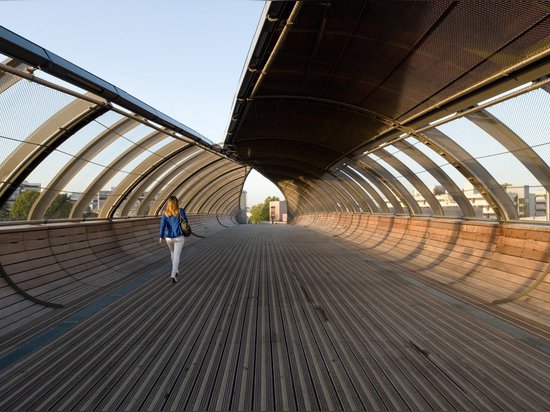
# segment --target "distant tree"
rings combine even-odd
[[[58,194],[54,200],[48,208],[45,213],[44,218],[51,219],[59,219],[68,218],[73,205],[72,201],[69,195],[65,194]]]
[[[279,198],[276,196],[269,196],[265,199],[263,204],[259,204],[252,206],[250,210],[251,214],[249,221],[251,223],[259,223],[263,221],[267,221],[270,219],[269,212],[269,203],[272,201],[279,201]]]
[[[267,209],[269,209],[269,203],[272,201],[278,201],[280,200],[279,197],[275,196],[269,196],[264,200],[264,204]]]
[[[251,207],[250,210],[251,215],[249,219],[249,222],[255,224],[261,223],[262,219],[262,216],[263,204],[256,204]]]
[[[25,190],[17,197],[14,203],[11,211],[10,216],[12,220],[26,220],[33,205],[36,200],[40,194],[38,191],[32,190]]]
[[[88,206],[83,214],[82,218],[94,218],[98,216],[98,213],[92,211],[92,209]]]
[[[441,185],[435,185],[433,189],[433,194],[437,196],[438,195],[442,195],[446,193],[446,189]]]

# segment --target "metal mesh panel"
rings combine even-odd
[[[459,2],[455,13],[457,18],[449,20],[433,37],[435,47],[455,47],[456,39],[465,38],[463,50],[449,56],[448,61],[458,65],[470,58],[471,68],[462,75],[455,78],[453,82],[436,94],[428,101],[418,106],[413,111],[399,117],[407,117],[413,113],[420,111],[479,82],[479,79],[487,78],[523,60],[550,48],[550,22],[548,6],[541,2],[517,2],[505,1],[501,2],[481,1],[479,2]],[[438,77],[444,75],[452,79],[448,74],[452,67],[439,71],[425,65],[424,70],[430,73],[429,80],[438,83]],[[488,58],[475,63],[476,57]],[[429,49],[421,50],[426,53],[430,53]]]
[[[176,179],[177,175],[182,179],[181,171],[184,177],[192,175],[193,171],[187,168],[186,164],[191,162],[197,156],[204,152],[200,148],[190,152],[186,152],[174,159],[169,159],[164,162],[159,174],[150,180],[145,188],[141,186],[137,186],[128,194],[127,198],[123,200],[115,213],[115,216],[121,216],[124,209],[128,209],[128,215],[133,216],[137,214],[138,209],[142,206],[142,202],[146,199],[149,207],[156,201],[160,199],[159,195],[166,192],[171,187],[175,188],[181,180]],[[155,213],[155,210],[147,209],[144,213],[149,214]]]
[[[375,183],[365,172],[361,171],[358,167],[353,167],[347,164],[347,168],[358,176],[367,184],[371,186],[373,190],[377,193],[389,210],[389,213],[395,213],[395,210],[383,192],[379,189]]]
[[[0,94],[0,150],[0,170],[1,180],[0,185],[6,190],[13,185],[14,171],[20,168],[24,168],[26,163],[41,151],[49,136],[57,131],[59,127],[64,125],[57,122],[62,119],[56,119],[55,114],[77,99],[73,97],[27,81],[19,81]],[[43,179],[35,180],[36,176],[31,176],[18,184],[0,211],[0,220],[15,220],[26,219],[26,214],[36,199],[38,193],[46,187]],[[22,196],[17,204],[15,200],[25,192],[29,191]],[[67,202],[67,197],[62,199]]]
[[[463,189],[466,182],[465,177],[443,157],[427,145],[423,144],[412,138],[406,138],[407,142],[413,145],[417,149],[429,158],[436,163],[437,167],[450,177],[450,179],[462,189]],[[442,188],[437,187],[436,196],[443,209],[446,216],[462,216],[463,214],[452,195],[448,193]],[[427,182],[425,174],[422,174],[420,177]],[[481,217],[481,212],[478,216]]]
[[[161,162],[165,163],[165,174],[180,168],[190,176],[195,170],[186,170],[185,165],[192,157],[185,153],[180,160],[169,159],[170,151],[166,147],[170,142],[177,143],[173,150],[182,150],[189,147],[188,143],[174,141],[173,137],[121,114],[110,111],[101,115],[106,109],[99,111],[96,105],[48,87],[21,79],[0,93],[0,142],[4,187],[16,187],[16,177],[10,177],[18,167],[25,168],[26,164],[40,153],[40,161],[27,168],[31,172],[25,174],[26,180],[19,184],[0,212],[0,220],[55,219],[105,217],[101,214],[106,204],[115,205],[116,216],[121,216],[126,201],[119,196],[132,195],[126,187],[119,187],[141,180],[142,175],[148,171],[142,164],[152,167]],[[125,215],[135,215],[143,194],[132,198],[133,205],[127,208]],[[158,185],[159,179],[157,175],[156,180],[146,180],[148,186],[154,190],[164,190]],[[74,131],[65,134],[67,122],[75,123]],[[197,148],[196,153],[206,153],[203,149]],[[211,154],[214,158],[219,159],[217,155]]]
[[[370,193],[366,190],[364,186],[365,182],[361,183],[358,179],[359,179],[357,175],[352,175],[352,172],[348,170],[339,170],[338,172],[342,174],[344,178],[351,182],[363,198],[368,198],[374,204],[373,213],[382,212],[380,207]]]
[[[538,89],[493,106],[487,110],[496,117],[521,138],[540,158],[546,166],[550,165],[550,122],[550,94],[542,89]],[[496,156],[496,161],[499,166],[504,165],[509,174],[505,183],[509,184],[507,191],[517,198],[517,204],[520,220],[550,220],[550,207],[548,190],[542,185],[545,180],[543,175],[534,175],[526,170],[523,165],[517,166],[517,161],[515,157],[509,154],[515,160],[504,163],[499,161],[501,156]]]
[[[434,179],[432,175],[416,162],[401,151],[392,146],[390,146],[385,148],[391,155],[401,162],[417,177],[426,185],[431,193],[436,193],[440,184]],[[408,188],[416,201],[417,201],[422,211],[422,215],[429,215],[434,214],[434,212],[424,196],[412,185],[407,176],[398,176],[398,178],[404,186]]]
[[[388,146],[387,149],[391,154],[403,163],[428,186],[432,188],[435,186],[441,184],[431,175],[430,175],[429,171],[425,169],[414,160],[400,150],[392,146]],[[421,144],[416,141],[415,145]]]
[[[548,164],[550,164],[550,121],[550,93],[540,89],[538,89],[527,94],[522,95],[488,108],[488,111],[505,123],[511,129],[516,133]]]
[[[106,186],[109,187],[113,186],[117,186],[120,182],[126,175],[134,173],[134,169],[144,161],[150,157],[159,157],[156,153],[160,149],[165,146],[173,140],[167,137],[162,141],[145,150],[138,156],[124,166],[112,179]]]
[[[404,186],[404,190],[412,194],[414,193],[414,189],[410,182],[399,173],[394,167],[389,164],[381,157],[376,154],[372,153],[366,156],[371,159],[371,162],[376,162],[380,166],[386,171],[390,173],[396,180]],[[401,206],[406,210],[406,206],[402,199],[402,194],[399,190],[399,186],[395,183],[391,182],[388,182],[385,178],[384,181],[388,187],[396,196],[400,201]]]
[[[443,131],[462,147],[465,149],[495,177],[502,184],[512,181],[532,181],[534,178],[508,150],[486,133],[463,118],[437,128]]]
[[[95,121],[92,122],[76,133],[69,139],[62,144],[43,162],[29,175],[42,179],[47,188],[51,179],[55,174],[61,170],[68,160],[75,157],[82,148],[98,135],[106,130],[106,125],[109,125],[120,119],[120,115],[112,112],[108,112]],[[81,191],[83,187],[73,187],[69,190]],[[58,157],[62,157],[64,161],[58,160]]]
[[[82,158],[87,163],[80,172],[65,185],[62,187],[55,187],[51,184],[51,180],[64,169],[67,164],[77,158],[79,152],[96,137],[107,130],[113,124],[121,119],[121,116],[112,112],[108,112],[86,126],[80,130],[51,153],[29,176],[29,182],[39,181],[44,182],[43,186],[43,190],[54,191],[58,194],[70,196],[72,203],[81,197],[87,186],[95,176],[99,175],[105,169],[105,164],[99,162],[95,159],[85,156]],[[85,216],[95,216],[96,212],[93,210],[97,208],[97,202],[94,202]],[[70,216],[69,215],[58,216],[66,218]],[[96,197],[99,197],[99,192]]]
[[[48,88],[26,81],[19,81],[1,94],[0,95],[0,136],[2,147],[6,149],[14,147],[13,141],[17,144],[32,144],[36,142],[26,140],[32,132],[49,121],[49,119],[62,108],[75,99],[75,98]],[[7,156],[13,151],[10,150],[3,151],[0,155],[0,160],[4,161]],[[52,125],[53,130],[58,125]]]

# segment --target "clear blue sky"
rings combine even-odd
[[[0,0],[0,24],[14,32],[91,72],[195,130],[214,142],[220,142],[224,140],[231,109],[240,78],[265,2],[256,0],[57,0]],[[269,195],[281,195],[274,185],[255,174],[245,184],[249,205],[260,203]]]

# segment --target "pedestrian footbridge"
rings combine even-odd
[[[0,410],[550,410],[550,138],[550,4],[546,1],[514,2],[418,1],[351,1],[267,2],[235,98],[225,140],[217,144],[123,90],[40,46],[40,39],[26,39],[0,26]],[[289,224],[247,225],[243,183],[253,168],[279,186],[288,204]],[[184,246],[178,284],[169,282],[169,250],[158,242],[160,214],[167,199],[174,194],[186,209],[194,232]]]

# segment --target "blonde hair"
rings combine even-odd
[[[177,216],[179,213],[179,207],[178,200],[176,196],[170,196],[165,207],[164,214],[167,216]]]

